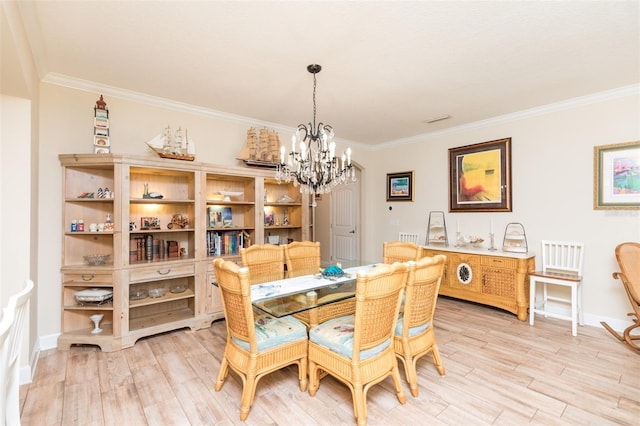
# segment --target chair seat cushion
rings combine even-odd
[[[255,331],[258,349],[260,351],[284,344],[300,340],[307,339],[307,335],[306,326],[301,322],[292,316],[288,316],[277,318],[264,314],[255,317]],[[250,346],[248,342],[236,338],[232,338],[234,342],[243,349],[249,350]]]
[[[309,331],[309,340],[314,343],[326,347],[332,351],[351,359],[353,352],[353,346],[355,315],[347,315],[341,317],[335,318],[313,327]],[[360,359],[366,359],[380,353],[389,346],[391,340],[385,340],[384,342],[372,348],[364,350],[360,352]]]
[[[430,322],[428,321],[424,324],[420,325],[409,328],[409,337],[413,337],[422,333],[429,328]],[[397,321],[396,327],[394,332],[396,336],[402,336],[403,320],[403,315],[400,315]]]

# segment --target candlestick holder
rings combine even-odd
[[[462,233],[459,231],[457,231],[456,234],[456,241],[454,247],[462,247],[461,241],[462,239]]]
[[[494,238],[495,234],[493,233],[494,232],[490,233],[490,246],[488,250],[492,251],[496,251],[497,249],[494,245]]]
[[[99,326],[100,321],[103,319],[104,315],[102,314],[94,314],[96,315],[91,315],[90,318],[93,322],[95,326],[91,333],[93,334],[97,334],[102,332],[102,330]]]

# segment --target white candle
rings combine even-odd
[[[494,234],[494,228],[493,219],[491,219],[490,222],[490,233],[493,234]]]
[[[290,151],[295,152],[296,136],[294,135],[296,134],[292,135],[292,150]]]
[[[285,154],[285,150],[284,146],[281,146],[280,151],[280,163],[283,164],[284,164]]]
[[[352,148],[348,147],[346,152],[347,156],[347,160],[349,167],[351,164],[351,149]]]
[[[301,140],[300,145],[300,150],[302,158],[304,159],[306,152],[306,146],[303,140],[302,142]]]

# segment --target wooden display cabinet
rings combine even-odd
[[[488,251],[478,249],[440,248],[434,248],[426,246],[423,250],[423,256],[446,255],[447,259],[439,293],[441,295],[475,302],[503,309],[517,315],[519,320],[523,321],[527,320],[527,313],[529,302],[529,273],[535,270],[535,256],[531,253],[520,254]]]
[[[269,234],[280,236],[281,242],[308,239],[311,231],[309,200],[290,184],[278,185],[272,178],[273,172],[269,170],[219,166],[203,163],[134,156],[110,153],[106,154],[71,154],[59,156],[63,173],[62,252],[62,328],[58,343],[59,349],[67,349],[74,344],[95,344],[107,352],[131,346],[142,337],[182,328],[198,329],[210,326],[211,321],[224,316],[219,292],[212,284],[215,280],[211,262],[218,255],[210,251],[209,238],[217,233],[222,238],[242,234],[244,246],[263,242]],[[107,303],[79,305],[75,299],[75,292],[90,288],[107,288],[113,290],[113,300]],[[130,300],[130,291],[164,288],[167,292],[161,297]],[[104,265],[88,265],[83,256],[90,254],[110,255]],[[93,326],[90,316],[97,313],[104,314],[100,333],[92,333]],[[278,219],[278,225],[264,226],[264,209],[270,209]],[[71,222],[83,219],[85,232],[72,231]],[[109,218],[112,223],[100,231],[91,232],[90,223],[106,224]],[[211,222],[210,217],[217,210],[225,213],[221,223]],[[222,256],[240,262],[239,252],[231,254],[220,252]],[[171,288],[178,283],[185,288],[181,293],[172,293]],[[285,195],[293,201],[277,202]],[[108,187],[108,197],[103,195]]]

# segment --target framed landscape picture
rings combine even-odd
[[[635,210],[640,209],[640,141],[594,147],[594,209],[604,209]]]
[[[449,149],[449,184],[450,212],[512,212],[511,192],[511,137],[497,140]]]
[[[387,174],[387,194],[386,201],[413,201],[413,179],[414,171],[407,171],[409,172],[391,173]]]

